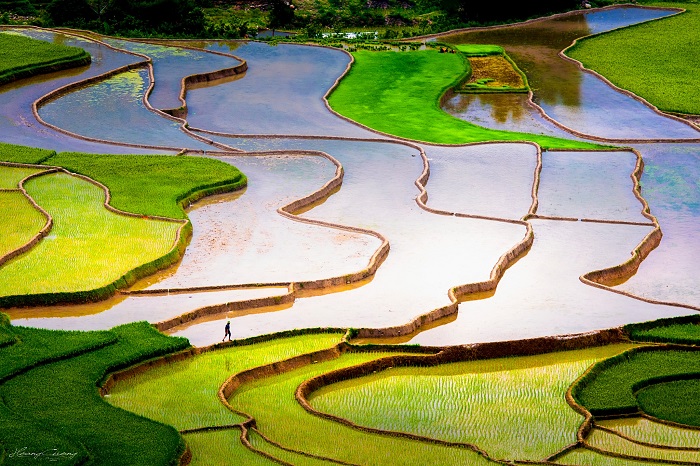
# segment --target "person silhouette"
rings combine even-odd
[[[225,335],[223,339],[222,338],[222,342],[225,341],[225,340],[228,335],[229,341],[231,341],[230,320],[229,322],[228,320],[225,326]]]

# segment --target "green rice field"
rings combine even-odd
[[[700,4],[696,2],[655,2],[643,1],[647,5],[687,9],[685,13],[666,19],[640,24],[581,40],[565,54],[582,62],[585,67],[597,71],[619,87],[626,89],[647,100],[661,110],[689,114],[700,114],[700,95],[697,91],[697,84],[700,80],[700,69],[697,64],[700,36],[696,33],[700,28]]]
[[[680,380],[656,384],[642,389],[636,394],[639,405],[642,411],[654,417],[690,426],[700,427],[700,380],[696,379]]]
[[[656,448],[637,444],[610,433],[594,429],[586,440],[587,444],[604,451],[626,456],[629,457],[640,457],[671,462],[681,462],[681,464],[697,464],[700,460],[700,450],[694,451],[675,450],[666,448]]]
[[[332,347],[341,341],[342,334],[319,334],[297,336],[248,345],[237,346],[210,352],[171,364],[154,368],[145,373],[116,384],[108,398],[111,404],[159,421],[172,425],[181,430],[211,426],[232,424],[242,422],[242,417],[227,410],[217,397],[218,390],[230,375],[259,366],[307,353]]]
[[[184,444],[174,429],[112,407],[103,400],[96,389],[108,372],[137,363],[158,355],[170,353],[188,347],[187,340],[163,336],[145,322],[129,324],[101,332],[56,331],[19,327],[2,326],[19,338],[15,344],[0,348],[0,395],[3,401],[0,405],[0,434],[5,455],[11,464],[33,464],[34,457],[24,458],[17,455],[17,451],[47,452],[46,459],[54,464],[81,464],[88,460],[103,464],[172,464],[184,450]]]
[[[598,364],[590,373],[577,384],[572,393],[575,399],[593,414],[635,414],[639,410],[635,394],[636,387],[640,384],[650,380],[661,382],[687,374],[700,373],[700,351],[680,350],[670,350],[662,347],[649,350],[631,350],[615,358],[610,359]]]
[[[595,421],[597,425],[603,427],[613,430],[637,441],[674,447],[689,448],[697,447],[700,443],[700,431],[686,428],[672,426],[652,421],[645,418],[636,417],[632,418],[627,418]]]
[[[192,451],[192,457],[191,466],[220,466],[231,463],[244,465],[257,466],[270,466],[277,465],[278,463],[255,453],[247,448],[241,443],[240,438],[241,433],[240,429],[233,429],[223,431],[201,432],[187,434],[183,436]]]
[[[432,368],[395,368],[372,375],[327,386],[312,395],[311,402],[315,408],[350,420],[360,425],[379,429],[406,432],[452,442],[466,442],[476,444],[494,458],[506,460],[541,460],[576,441],[576,431],[583,418],[568,406],[563,396],[571,382],[591,364],[628,349],[630,345],[613,345],[599,348],[534,356],[446,364]]]
[[[12,162],[30,164],[40,164],[57,153],[55,151],[12,144],[4,143],[0,142],[0,161]]]
[[[0,165],[0,189],[18,189],[20,183],[23,179],[32,174],[39,173],[46,170],[39,168],[20,167],[4,166]]]
[[[81,48],[51,43],[44,41],[32,39],[21,35],[6,33],[0,33],[0,84],[33,75],[82,65],[90,64],[90,55]]]
[[[336,369],[355,365],[391,355],[393,353],[346,353],[340,359],[309,365],[292,372],[257,380],[238,388],[229,401],[234,408],[255,417],[258,429],[274,441],[293,449],[354,464],[400,465],[429,464],[462,464],[476,465],[489,463],[485,458],[468,449],[438,445],[415,440],[362,432],[325,419],[310,415],[296,402],[293,396],[297,386],[306,379]],[[261,398],[267,401],[260,403]]]
[[[85,180],[62,173],[56,173],[32,179],[26,185],[27,192],[55,219],[51,233],[29,252],[5,264],[0,270],[0,296],[81,291],[99,288],[111,284],[130,271],[142,264],[155,260],[164,255],[174,247],[177,230],[181,227],[180,223],[151,220],[124,216],[110,212],[104,207],[105,193],[102,189]],[[50,269],[41,264],[52,263]],[[109,236],[111,241],[105,242],[104,237]]]
[[[115,208],[134,213],[182,219],[186,218],[182,203],[186,204],[206,194],[230,191],[244,187],[247,181],[245,176],[238,169],[222,161],[200,157],[190,156],[175,157],[162,155],[145,156],[141,155],[111,155],[72,153],[59,153],[46,160],[44,164],[64,167],[70,171],[84,175],[105,185],[109,188],[112,197],[111,204]]]
[[[120,302],[167,302],[210,293],[186,310],[227,310],[164,331],[193,339],[169,336],[144,320],[100,331],[49,330],[12,325],[6,314],[0,314],[0,465],[33,464],[133,466],[180,465],[189,449],[192,466],[267,465],[477,466],[499,464],[542,464],[600,466],[648,466],[652,464],[700,464],[700,318],[696,316],[641,323],[577,339],[505,343],[496,354],[532,354],[547,348],[577,348],[583,340],[603,346],[533,355],[480,359],[494,347],[423,348],[411,341],[408,345],[354,345],[345,339],[366,333],[361,329],[304,328],[275,333],[257,320],[279,310],[290,312],[293,304],[239,310],[236,303],[220,304],[221,290],[164,290],[140,289]],[[183,155],[125,155],[64,152],[0,143],[0,161],[31,164],[28,168],[0,164],[0,258],[26,245],[48,222],[19,188],[26,176],[40,174],[23,184],[29,196],[53,218],[52,229],[34,247],[0,265],[0,307],[63,304],[70,306],[100,300],[181,259],[194,231],[186,209],[202,197],[243,189],[249,180],[238,168],[215,158]],[[443,97],[473,73],[470,91],[528,91],[527,78],[497,45],[459,45],[457,53],[441,53],[433,46],[349,43],[355,63],[327,98],[333,111],[378,132],[414,141],[444,144],[527,141],[547,149],[584,150],[604,148],[599,144],[544,135],[488,129],[454,117],[440,109]],[[568,54],[666,111],[700,114],[698,56],[700,48],[698,2],[652,4],[687,8],[687,13],[581,40]],[[178,280],[177,272],[211,265],[212,275],[249,258],[244,244],[219,263],[213,238],[253,243],[259,255],[278,246],[261,213],[284,195],[286,173],[305,182],[306,167],[288,167],[275,187],[266,177],[278,165],[255,159],[238,162],[262,188],[228,211],[229,218],[204,218],[201,224],[212,253],[191,266],[184,257],[167,286]],[[91,62],[89,54],[80,49],[0,32],[0,83]],[[312,299],[330,303],[334,293],[356,292],[362,307],[373,300],[361,294],[385,280],[369,277],[361,283],[294,294],[296,309],[310,310],[309,321],[328,317],[307,304]],[[335,219],[328,211],[352,206],[342,190],[379,197],[383,189],[359,190],[362,174],[347,168],[346,183],[317,204],[322,219]],[[313,144],[356,169],[353,149],[378,141],[351,141],[320,125],[324,137]],[[178,60],[207,54],[143,43],[133,48],[157,59],[154,73],[178,69]],[[196,84],[189,97],[216,106],[214,88],[258,75],[254,59],[247,74]],[[245,42],[230,46],[281,69],[292,65],[272,58],[287,46]],[[236,317],[234,331],[259,336],[227,343],[202,343],[225,316]],[[416,162],[404,194],[412,203],[425,179],[412,184],[425,165],[414,149],[403,161],[391,148],[385,155],[391,163]],[[229,137],[230,147],[286,147],[287,138],[250,136]],[[21,141],[41,124],[28,114],[2,127],[27,129],[12,141]],[[308,412],[298,389],[305,382],[325,375],[323,386],[310,394]],[[404,253],[409,241],[396,241],[390,228],[391,260]],[[227,296],[247,296],[248,289],[236,283],[223,285]],[[445,323],[463,325],[456,314],[415,331],[432,330]],[[535,185],[554,170],[533,162]],[[234,375],[239,383],[225,401],[219,397],[222,388]],[[303,148],[309,134],[289,135],[290,147]],[[436,184],[459,181],[440,177],[447,164],[435,163]],[[445,156],[448,149],[425,149],[428,162]],[[507,196],[520,179],[497,179]],[[422,226],[416,230],[416,243],[434,240]],[[110,374],[141,365],[138,369],[111,383]],[[53,458],[22,457],[24,452],[54,452]],[[349,232],[336,232],[335,244],[350,243]],[[412,211],[395,229],[414,227]],[[536,186],[524,193],[536,207]],[[313,91],[313,78],[294,92]],[[596,416],[589,427],[580,407]],[[220,44],[200,42],[188,44],[216,49]],[[300,44],[284,58],[300,58]],[[340,55],[343,70],[347,56],[325,48],[321,52]],[[281,117],[278,128],[255,128],[265,131],[285,131]],[[119,117],[131,114],[126,106],[114,112]],[[21,309],[17,316],[31,315],[36,309]],[[137,100],[146,82],[139,78]],[[36,95],[14,95],[33,102]],[[241,229],[226,236],[232,224]]]
[[[402,52],[382,52],[360,51],[352,53],[355,61],[350,71],[328,98],[330,106],[338,113],[378,131],[404,138],[427,142],[451,144],[461,144],[488,141],[533,141],[545,148],[566,148],[589,149],[601,146],[587,142],[580,142],[547,136],[487,129],[449,115],[440,109],[439,101],[445,91],[459,82],[466,75],[467,67],[462,54],[447,54],[429,50]]]

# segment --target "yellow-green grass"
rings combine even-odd
[[[629,350],[622,354],[596,364],[572,389],[572,394],[577,401],[595,415],[634,414],[639,411],[638,403],[635,394],[639,389],[652,384],[700,375],[700,351],[668,349],[662,348],[641,348]],[[667,399],[661,399],[658,403],[665,403]]]
[[[665,445],[675,447],[692,447],[697,448],[700,444],[700,430],[683,428],[652,421],[645,418],[636,417],[630,418],[604,420],[597,420],[596,424],[603,427],[614,430],[635,440],[646,443],[652,443],[658,445]]]
[[[206,195],[240,189],[246,185],[247,179],[240,171],[231,165],[219,160],[192,156],[175,157],[163,155],[114,155],[71,153],[59,153],[45,161],[44,164],[64,167],[70,171],[87,176],[107,186],[112,196],[110,203],[115,208],[138,214],[161,216],[173,218],[186,218],[183,208],[186,204]]]
[[[39,164],[56,154],[55,151],[18,145],[0,142],[0,161],[34,164]]]
[[[563,397],[568,387],[589,365],[623,351],[630,345],[613,345],[604,347],[534,356],[454,363],[431,368],[396,368],[369,376],[328,386],[315,393],[311,402],[316,409],[348,419],[358,424],[374,428],[407,432],[453,442],[465,442],[475,444],[497,459],[514,460],[541,460],[576,441],[576,432],[583,418],[570,408]]]
[[[279,464],[253,452],[244,446],[240,440],[241,431],[237,429],[232,430],[190,433],[183,436],[192,454],[191,466],[217,466],[234,465],[257,466],[269,466]]]
[[[493,464],[476,453],[466,448],[451,447],[398,437],[364,432],[308,413],[295,401],[294,394],[297,387],[305,380],[336,369],[352,366],[391,355],[393,353],[345,353],[340,358],[303,367],[295,371],[257,380],[244,385],[235,392],[229,401],[235,409],[248,413],[255,418],[258,429],[272,440],[292,449],[356,464],[389,465],[393,466],[437,464],[444,465],[470,465]]]
[[[84,49],[39,40],[16,34],[0,33],[0,84],[38,74],[89,64],[91,60],[90,56]]]
[[[45,170],[45,169],[5,166],[0,165],[0,189],[17,189],[21,180],[28,176]]]
[[[585,67],[597,71],[619,87],[626,89],[645,99],[661,110],[689,114],[700,114],[700,95],[697,84],[700,80],[700,69],[697,65],[700,60],[700,36],[697,32],[700,28],[700,5],[697,1],[687,2],[657,2],[644,1],[646,5],[683,8],[688,11],[679,15],[637,25],[579,41],[577,45],[565,53],[571,57],[582,62]]]
[[[172,425],[181,430],[220,425],[228,425],[241,422],[245,419],[229,411],[220,401],[217,394],[222,384],[233,374],[262,365],[334,346],[342,340],[342,334],[311,334],[271,340],[266,342],[228,348],[205,353],[195,357],[151,369],[126,380],[119,381],[113,388],[108,398],[112,404],[149,418]]]
[[[638,457],[668,461],[679,461],[688,464],[700,464],[700,451],[687,451],[656,448],[640,445],[613,434],[603,431],[594,428],[585,441],[590,445],[607,452],[611,452],[628,456]]]
[[[325,466],[332,464],[325,460],[318,458],[309,457],[297,452],[289,451],[285,450],[265,441],[261,436],[254,431],[250,430],[249,433],[249,441],[254,448],[270,455],[275,458],[290,464],[310,466]]]
[[[54,218],[53,230],[32,250],[0,267],[0,296],[87,291],[103,287],[114,282],[127,273],[141,265],[160,258],[172,249],[180,223],[151,220],[124,216],[109,212],[104,206],[105,194],[103,189],[83,179],[62,173],[41,176],[28,181],[25,187],[34,200]]]
[[[408,139],[436,143],[459,144],[489,141],[533,141],[545,148],[575,148],[584,149],[601,148],[599,145],[547,136],[487,129],[449,115],[438,106],[444,93],[463,79],[468,69],[463,54],[440,53],[433,49],[419,51],[391,52],[358,51],[353,53],[355,61],[349,72],[329,97],[329,103],[335,111],[375,130]]]
[[[11,252],[25,245],[43,228],[46,223],[46,219],[29,201],[20,191],[0,191],[0,258]]]
[[[657,463],[652,463],[619,458],[604,455],[582,448],[578,448],[557,459],[555,464],[583,466],[589,466],[593,465],[598,466],[649,466]]]

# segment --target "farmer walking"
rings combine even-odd
[[[225,326],[225,335],[223,339],[222,338],[222,343],[224,340],[225,342],[227,335],[230,342],[231,340],[230,322],[230,320],[229,322],[228,320]]]

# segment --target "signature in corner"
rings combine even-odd
[[[16,449],[8,455],[8,458],[28,458],[37,460],[42,459],[50,461],[58,461],[64,459],[72,459],[76,457],[78,453],[72,452],[63,452],[56,448],[53,448],[40,451],[31,451],[26,447]]]

